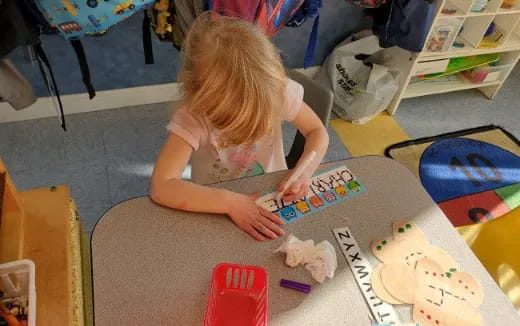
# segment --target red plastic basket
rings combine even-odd
[[[213,273],[212,281],[205,318],[205,326],[265,326],[267,322],[267,273],[263,268],[251,266],[223,263],[216,266]]]

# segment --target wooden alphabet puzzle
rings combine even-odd
[[[313,177],[311,181],[309,194],[301,200],[289,203],[276,199],[277,191],[270,192],[256,200],[258,204],[272,212],[276,213],[287,223],[293,222],[304,216],[309,215],[315,212],[362,193],[366,191],[366,189],[346,166],[340,166],[327,171]]]

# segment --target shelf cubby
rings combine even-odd
[[[479,45],[484,36],[484,35],[494,18],[494,16],[477,16],[475,17],[469,17],[465,19],[462,29],[459,35],[470,44],[465,45],[467,46],[469,45],[477,49]]]
[[[500,71],[499,83],[495,85],[481,85],[477,88],[482,94],[491,99],[497,94],[500,88],[511,72],[517,63],[520,57],[520,49],[519,50],[506,52],[500,54],[500,60],[494,64],[492,68],[496,71]]]
[[[516,0],[510,8],[501,7],[506,0],[490,0],[482,10],[478,12],[471,11],[476,0],[435,0],[436,14],[424,46],[423,51],[407,56],[403,54],[395,56],[395,62],[388,65],[400,73],[400,88],[387,110],[391,114],[395,113],[401,99],[468,89],[477,89],[487,97],[491,99],[496,95],[520,58],[520,0]],[[488,54],[498,53],[501,59],[487,68],[488,74],[482,82],[476,84],[465,78],[463,74],[459,73],[452,75],[448,78],[441,78],[427,81],[418,79],[414,76],[442,70],[442,64],[453,58]],[[495,22],[496,34],[490,34],[497,42],[482,42],[492,22]],[[460,44],[454,46],[454,41]]]
[[[496,13],[502,4],[503,0],[490,0],[481,12],[484,13]]]
[[[463,75],[458,74],[453,76],[452,80],[445,82],[440,81],[438,82],[431,82],[425,83],[421,82],[409,84],[407,88],[403,93],[402,98],[409,98],[422,96],[443,93],[462,90],[479,88],[480,87],[484,87],[495,86],[500,85],[501,81],[500,80],[491,82],[473,83],[462,76]]]
[[[445,1],[441,11],[441,17],[464,17],[469,11],[473,3],[473,0],[449,0]],[[455,12],[448,14],[443,13],[442,10],[455,10]]]
[[[499,38],[497,42],[500,45],[506,44],[519,22],[520,18],[520,13],[516,14],[504,15],[497,15],[494,20],[496,33]]]
[[[425,43],[423,51],[427,54],[441,53],[449,51],[452,45],[460,30],[464,23],[464,18],[446,17],[442,17],[437,20],[431,30],[427,40]]]
[[[520,13],[520,1],[516,0],[510,8],[506,7],[507,1],[508,0],[504,0],[499,8],[497,13],[501,14],[516,13]]]
[[[508,44],[515,45],[519,45],[520,47],[520,21],[519,21],[512,32],[508,40],[507,41]]]

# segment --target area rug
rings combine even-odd
[[[491,125],[425,138],[402,142],[386,148],[385,155],[398,161],[405,165],[418,177],[429,194],[444,212],[454,226],[461,226],[474,224],[500,217],[520,205],[520,141],[501,127]]]

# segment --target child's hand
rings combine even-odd
[[[290,202],[298,200],[304,197],[308,194],[310,183],[310,178],[304,175],[303,175],[291,184],[292,185],[283,192],[282,198],[284,202]],[[279,192],[283,191],[284,186],[290,175],[294,172],[292,171],[287,174],[287,175],[282,181],[279,186],[277,190]]]
[[[256,195],[248,196],[239,194],[234,194],[226,204],[228,208],[227,213],[236,225],[256,239],[260,241],[265,241],[267,237],[271,239],[275,239],[279,236],[284,234],[284,231],[278,226],[284,224],[283,220],[277,215],[258,205],[254,200],[259,197]]]

